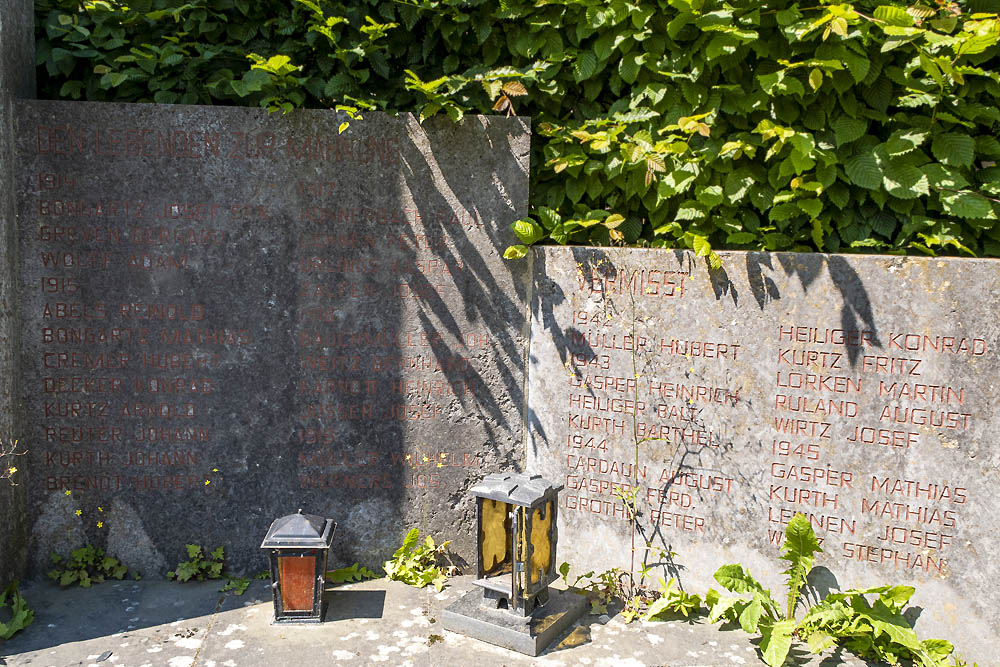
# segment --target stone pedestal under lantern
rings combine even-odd
[[[486,476],[483,481],[470,489],[477,505],[477,578],[473,583],[480,589],[471,591],[443,611],[442,620],[446,629],[535,657],[585,612],[588,603],[584,597],[572,592],[550,589],[549,585],[558,577],[556,562],[558,493],[563,487],[554,485],[540,476],[520,473],[503,473]]]

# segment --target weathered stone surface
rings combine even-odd
[[[69,491],[68,518],[47,510],[35,525],[33,554],[70,546],[56,536],[76,521],[92,544],[133,537],[134,568],[160,570],[183,559],[185,542],[226,546],[231,570],[262,570],[265,562],[257,547],[272,519],[301,509],[339,521],[330,564],[359,560],[373,566],[396,549],[409,526],[454,539],[459,555],[471,560],[474,507],[465,490],[484,474],[514,467],[521,459],[526,290],[530,265],[503,261],[500,253],[514,239],[508,224],[526,212],[529,129],[523,119],[469,118],[460,126],[371,113],[338,134],[344,116],[322,111],[270,115],[257,109],[35,102],[17,107],[22,222],[25,401],[33,459],[32,504],[51,509]]]
[[[851,588],[893,583],[915,584],[919,634],[951,639],[968,661],[990,662],[1000,634],[994,583],[1000,575],[997,547],[1000,405],[995,400],[1000,330],[995,308],[1000,298],[1000,262],[988,260],[741,253],[721,253],[723,270],[710,271],[705,260],[684,252],[547,248],[536,254],[530,354],[528,470],[565,484],[560,512],[560,558],[570,560],[576,572],[659,564],[694,592],[716,586],[711,574],[723,563],[740,562],[775,591],[782,581],[778,547],[785,525],[797,511],[808,515],[822,544],[816,588]],[[623,499],[633,487],[639,516],[634,540]]]
[[[7,440],[21,436],[21,416],[18,398],[20,377],[17,350],[20,329],[16,307],[17,263],[15,226],[16,206],[13,113],[14,99],[34,96],[34,79],[33,4],[28,0],[0,0],[0,439]],[[22,483],[12,487],[6,480],[0,480],[0,587],[5,586],[7,581],[22,574],[27,555],[27,486]],[[20,455],[12,464],[19,469],[15,479],[24,480],[28,471],[26,457]]]

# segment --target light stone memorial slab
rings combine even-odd
[[[560,551],[576,572],[657,565],[694,593],[718,586],[711,574],[724,563],[739,562],[777,593],[785,563],[777,559],[784,528],[797,511],[806,514],[823,544],[812,583],[813,593],[894,583],[914,585],[919,636],[949,638],[967,661],[991,662],[1000,635],[997,544],[1000,474],[1000,405],[995,401],[1000,345],[1000,263],[992,260],[722,252],[722,269],[711,270],[706,260],[684,251],[547,248],[536,251],[530,341],[528,469],[564,485],[559,516]],[[638,513],[634,532],[628,517],[631,501]]]
[[[529,129],[522,118],[468,117],[462,125],[368,112],[340,133],[345,116],[323,110],[281,114],[237,108],[38,102],[17,105],[22,273],[24,400],[34,474],[31,485],[35,571],[45,568],[49,552],[89,542],[106,548],[134,568],[162,571],[186,558],[184,543],[227,547],[227,570],[249,572],[264,569],[257,546],[272,519],[301,509],[339,522],[330,563],[377,565],[397,547],[410,526],[451,540],[461,559],[471,556],[474,508],[465,490],[487,473],[509,469],[521,461],[528,263],[507,263],[500,254],[514,239],[508,225],[526,212]]]

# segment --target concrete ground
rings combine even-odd
[[[721,629],[702,620],[625,624],[618,615],[585,616],[540,656],[532,658],[443,630],[437,618],[441,609],[471,589],[471,577],[454,577],[441,593],[382,579],[330,587],[325,596],[329,604],[322,625],[271,625],[273,610],[268,582],[254,581],[243,596],[219,592],[220,582],[180,583],[157,580],[106,582],[87,589],[61,589],[50,581],[22,585],[22,592],[35,613],[35,623],[6,642],[0,641],[0,665],[42,667],[233,667],[338,665],[461,666],[481,665],[557,667],[583,665],[603,667],[763,665],[752,637],[738,629]],[[807,667],[862,666],[867,663],[841,653],[813,656],[799,644],[785,666]]]

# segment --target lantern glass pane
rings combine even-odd
[[[316,556],[278,556],[278,563],[279,577],[283,611],[304,611],[311,612],[313,608],[313,600],[316,575]]]
[[[509,517],[510,505],[506,503],[489,499],[483,499],[481,511],[480,544],[484,576],[493,576],[511,572],[512,560],[508,552],[509,534]]]
[[[553,513],[551,500],[545,506],[534,511],[530,528],[531,533],[530,538],[533,549],[530,559],[529,567],[531,584],[537,584],[544,573],[551,568],[551,552],[550,533]],[[541,510],[544,509],[544,516]]]

